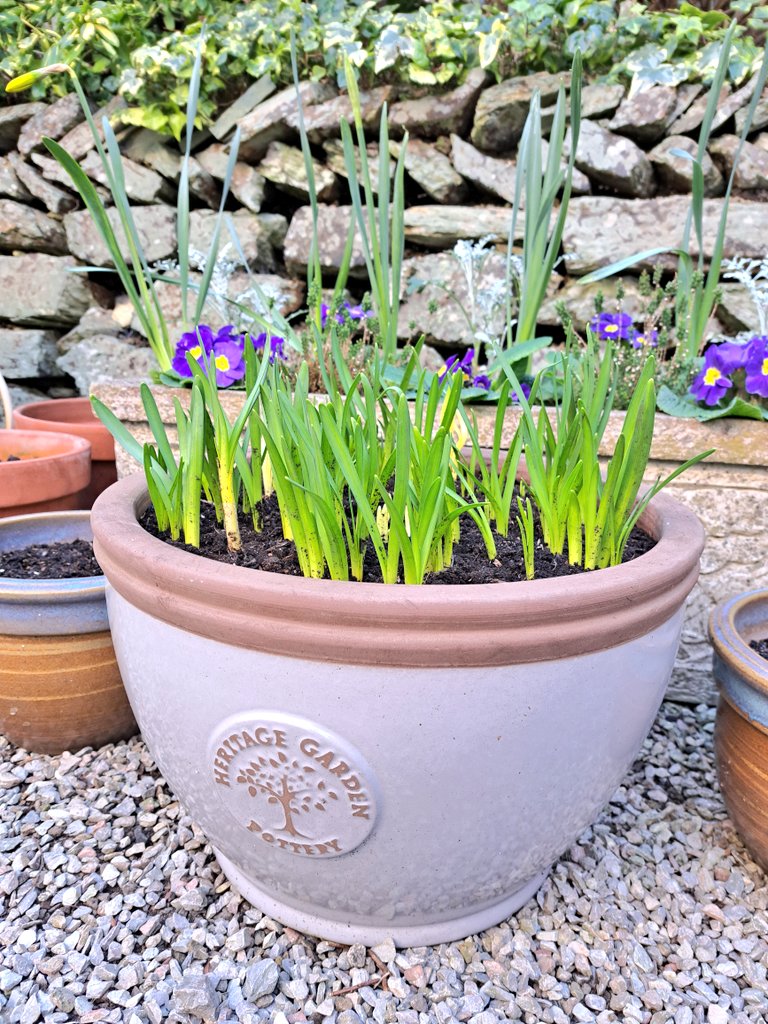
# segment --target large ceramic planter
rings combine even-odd
[[[53,754],[116,741],[133,735],[137,729],[122,683],[112,644],[104,595],[104,576],[58,580],[25,580],[0,577],[0,732],[17,745],[38,753]],[[0,550],[6,551],[34,544],[92,538],[88,511],[51,513],[0,520]]]
[[[697,514],[705,527],[707,538],[699,580],[687,602],[679,652],[667,696],[695,703],[717,703],[717,692],[712,680],[710,647],[707,632],[708,617],[716,604],[730,595],[755,586],[768,587],[768,424],[756,420],[734,419],[704,423],[658,414],[646,481],[648,485],[694,455],[713,447],[716,452],[704,463],[694,467],[672,483],[668,492]],[[151,437],[139,396],[138,382],[97,383],[93,389],[142,443]],[[188,391],[159,387],[152,388],[161,416],[168,425],[173,424],[173,398],[188,402]],[[610,456],[623,425],[624,413],[612,412],[600,451],[602,457]],[[476,406],[480,442],[492,443],[494,407]],[[242,406],[244,392],[220,392],[225,411],[234,419]],[[119,477],[137,471],[137,464],[121,450],[117,452]],[[516,410],[509,410],[503,440],[508,443],[517,424]]]
[[[13,412],[13,422],[16,429],[48,431],[71,434],[84,438],[90,443],[92,463],[90,484],[81,495],[81,507],[90,509],[98,495],[117,480],[114,442],[110,433],[93,413],[89,399],[85,396],[65,399],[50,400],[31,403],[20,406]]]
[[[98,499],[93,511],[95,549],[108,581],[107,600],[118,660],[143,737],[172,788],[208,836],[232,884],[258,907],[297,929],[342,942],[375,942],[391,934],[397,943],[418,945],[454,939],[497,923],[534,894],[552,863],[599,813],[642,746],[665,690],[677,647],[685,598],[695,583],[704,533],[695,517],[671,499],[657,499],[643,521],[660,542],[651,552],[624,566],[558,580],[481,586],[409,587],[302,579],[218,563],[169,546],[145,532],[136,521],[148,502],[141,476],[121,480]]]
[[[80,495],[89,484],[91,473],[90,443],[86,440],[72,435],[40,431],[8,430],[0,430],[0,518],[42,512],[74,510],[81,506]],[[10,455],[16,456],[20,461],[6,461]]]
[[[716,751],[721,789],[730,816],[756,860],[768,871],[768,661],[749,647],[750,641],[768,638],[768,590],[756,590],[733,598],[717,606],[710,619],[710,635],[714,650],[713,667],[720,691],[715,733]]]

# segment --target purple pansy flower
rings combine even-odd
[[[245,373],[245,367],[242,343],[232,340],[225,336],[220,340],[214,340],[211,363],[215,369],[216,385],[225,388],[242,379]]]
[[[338,324],[343,324],[348,320],[356,321],[373,317],[374,315],[372,310],[364,310],[361,304],[352,306],[349,302],[344,302],[336,313],[334,318]],[[321,326],[325,327],[330,311],[330,307],[324,303],[321,306]]]
[[[188,352],[203,367],[203,352],[209,357],[213,348],[214,338],[214,332],[210,326],[201,323],[194,331],[183,333],[177,343],[175,353],[172,362],[172,367],[179,376],[187,378],[192,378],[192,372],[188,364],[186,356]]]
[[[739,368],[731,352],[720,350],[725,348],[725,344],[710,346],[705,353],[703,367],[692,383],[689,391],[697,400],[702,401],[709,406],[715,406],[733,385],[733,380],[727,375]]]
[[[271,363],[277,358],[284,360],[286,358],[284,348],[284,339],[276,335],[271,335],[269,339],[270,351],[269,359]],[[267,341],[267,336],[266,331],[251,339],[255,350],[260,351],[265,348]]]
[[[646,347],[658,347],[658,332],[652,329],[644,332],[633,328],[629,334],[628,339],[631,343],[634,349],[638,349]]]
[[[593,317],[589,325],[600,340],[615,339],[625,340],[629,339],[634,328],[632,317],[625,313],[612,313],[602,312]]]
[[[460,372],[468,386],[490,390],[491,386],[491,379],[485,374],[472,375],[472,365],[474,357],[474,349],[470,348],[461,359],[455,355],[448,358],[438,376],[441,384],[448,374]]]
[[[520,386],[523,396],[527,401],[530,397],[531,389],[531,384],[524,380],[520,382]],[[516,390],[513,390],[510,397],[513,402],[519,402],[519,396]]]
[[[745,388],[749,394],[755,395],[764,398],[768,398],[768,335],[761,335],[752,337],[747,346],[747,351],[745,363],[746,376],[745,381]]]

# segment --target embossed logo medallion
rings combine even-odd
[[[213,783],[230,813],[260,842],[298,856],[331,857],[347,853],[359,846],[372,831],[376,817],[376,803],[371,772],[361,754],[345,741],[319,725],[299,717],[275,712],[256,712],[234,716],[223,723],[212,736],[209,752]]]

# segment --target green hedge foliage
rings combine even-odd
[[[482,65],[499,78],[539,70],[567,70],[574,50],[581,49],[588,73],[616,80],[675,83],[709,78],[715,69],[728,18],[719,11],[703,11],[685,2],[673,10],[650,10],[646,4],[609,2],[605,0],[514,0],[492,3],[439,0],[424,4],[406,0],[297,0],[234,2],[230,0],[97,0],[91,3],[68,0],[0,1],[0,72],[8,78],[50,62],[72,63],[95,104],[119,92],[129,103],[122,120],[179,137],[183,127],[186,89],[202,24],[207,26],[200,114],[203,122],[254,79],[268,73],[279,85],[290,81],[290,31],[296,31],[302,76],[316,79],[341,75],[342,54],[347,53],[365,81],[403,82],[426,87],[443,87],[459,82],[468,69]],[[741,22],[730,70],[731,79],[738,82],[756,65],[760,49],[757,40],[768,25],[768,8],[759,0],[733,0],[729,9]],[[64,78],[39,82],[31,94],[35,99],[68,87]]]

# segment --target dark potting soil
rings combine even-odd
[[[101,575],[102,571],[95,558],[91,541],[78,539],[73,541],[31,545],[24,548],[0,552],[0,578],[25,579],[66,579]]]
[[[750,647],[760,655],[764,659],[768,660],[768,637],[760,640],[754,640],[750,642]]]
[[[148,532],[174,546],[215,560],[276,573],[299,576],[301,572],[294,544],[283,539],[281,521],[276,498],[272,495],[262,503],[262,531],[254,531],[251,518],[240,515],[242,550],[235,554],[228,551],[223,527],[216,522],[213,506],[205,503],[202,510],[200,551],[159,533],[153,509],[149,508],[141,518],[141,524]],[[494,582],[516,582],[526,579],[521,542],[515,524],[507,538],[496,536],[497,557],[490,563],[480,532],[469,516],[462,518],[460,541],[454,546],[452,566],[426,578],[426,584],[476,584]],[[540,579],[579,574],[586,570],[568,563],[566,556],[551,554],[544,546],[537,523],[535,545],[535,578]],[[652,537],[635,528],[625,548],[623,562],[629,561],[649,551],[656,544]],[[364,582],[382,583],[382,577],[375,554],[370,547],[364,558]]]

